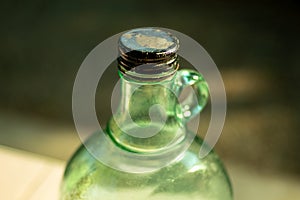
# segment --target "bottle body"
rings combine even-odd
[[[130,173],[114,169],[103,164],[96,159],[86,150],[85,146],[81,146],[68,164],[66,169],[62,186],[62,200],[99,200],[103,199],[108,200],[122,199],[127,200],[141,200],[139,199],[150,200],[172,200],[232,200],[232,191],[228,177],[218,156],[212,151],[205,158],[200,159],[198,155],[202,141],[200,138],[196,138],[187,150],[177,159],[172,163],[165,167],[152,172],[142,173]],[[93,137],[88,142],[94,142]]]
[[[152,28],[144,28],[131,31],[121,36],[119,47],[120,55],[118,61],[121,89],[121,96],[119,105],[107,125],[106,131],[100,130],[92,135],[79,149],[74,155],[67,166],[61,188],[61,200],[114,200],[118,199],[129,200],[197,200],[232,200],[232,191],[229,179],[219,158],[196,134],[189,131],[186,123],[201,112],[207,101],[209,95],[207,83],[199,73],[189,70],[178,70],[179,64],[176,52],[179,47],[178,40],[168,33]],[[192,87],[193,91],[184,100],[179,101],[180,94],[186,87]],[[200,148],[207,148],[208,155],[203,158],[198,157]]]

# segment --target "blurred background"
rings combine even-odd
[[[71,106],[72,88],[76,73],[87,54],[98,44],[114,34],[133,28],[151,26],[170,28],[186,34],[198,41],[209,53],[217,65],[223,77],[227,93],[228,107],[227,116],[222,136],[216,146],[217,153],[222,157],[229,172],[233,174],[234,189],[238,196],[256,191],[252,187],[264,188],[263,179],[271,180],[268,184],[276,183],[273,189],[279,187],[287,190],[300,180],[300,108],[299,79],[300,75],[299,46],[300,22],[299,5],[294,1],[251,1],[245,2],[234,0],[227,1],[215,0],[207,2],[193,1],[110,1],[106,2],[96,1],[69,1],[47,0],[39,1],[31,0],[26,2],[14,0],[5,2],[1,1],[0,12],[1,18],[0,45],[0,144],[64,160],[68,160],[80,143],[73,123]],[[104,126],[110,115],[110,97],[107,93],[112,88],[118,77],[115,63],[113,63],[100,81],[96,101],[99,121]],[[247,179],[255,181],[253,174],[263,178],[258,181],[261,185],[244,181]],[[208,118],[209,107],[204,112],[204,123]],[[296,199],[287,196],[280,199]]]

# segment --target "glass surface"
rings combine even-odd
[[[66,169],[62,189],[62,200],[98,199],[113,200],[119,199],[130,200],[138,200],[142,199],[147,200],[199,200],[232,200],[232,190],[226,173],[221,162],[216,154],[212,152],[203,159],[199,159],[198,155],[200,146],[202,143],[202,139],[196,138],[190,147],[181,158],[170,165],[157,171],[148,173],[129,173],[116,170],[104,165],[97,160],[88,152],[84,146],[79,149],[69,163]],[[92,138],[89,142],[94,142]]]
[[[98,199],[113,200],[119,199],[132,200],[169,200],[232,200],[232,191],[229,180],[220,160],[215,153],[211,152],[204,158],[199,157],[200,147],[209,148],[205,143],[187,128],[187,122],[201,112],[209,97],[207,83],[199,73],[191,70],[183,70],[177,71],[179,64],[176,52],[179,46],[178,39],[170,34],[155,28],[142,28],[129,31],[121,36],[119,42],[119,53],[118,64],[121,83],[121,97],[119,106],[116,110],[112,107],[113,115],[109,121],[105,130],[100,130],[92,135],[77,152],[70,161],[66,169],[62,186],[62,200]],[[188,87],[193,88],[183,101],[178,101],[181,92]]]
[[[143,200],[166,200],[170,199],[175,200],[232,200],[232,191],[230,182],[221,162],[215,152],[210,152],[208,156],[202,159],[198,156],[200,148],[203,143],[197,136],[187,150],[173,159],[167,166],[150,172],[138,173],[121,171],[105,165],[88,152],[83,144],[68,163],[64,176],[61,199],[65,200],[96,199],[114,200],[118,199]],[[167,158],[157,156],[157,160],[151,160],[152,153],[163,154],[185,143],[188,133],[186,122],[201,111],[207,102],[208,92],[206,83],[198,72],[187,70],[180,70],[172,77],[166,80],[157,82],[144,82],[134,81],[121,76],[122,94],[119,108],[109,122],[105,134],[111,142],[110,144],[125,152],[131,152],[145,156],[149,155],[150,164],[154,165]],[[135,167],[143,164],[139,159],[127,161],[121,156],[109,156],[113,150],[107,145],[103,151],[103,138],[97,138],[99,133],[95,133],[86,143],[85,145],[93,148],[95,154],[107,156],[118,166]],[[180,104],[177,97],[185,86],[193,86],[197,99],[190,95]],[[158,131],[154,136],[146,138],[138,138],[125,133],[128,131],[134,134],[144,134],[149,130]],[[160,105],[160,108],[151,114],[154,105]]]

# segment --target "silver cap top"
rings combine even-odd
[[[148,76],[160,74],[173,74],[178,68],[176,51],[177,53],[179,46],[179,42],[177,38],[169,33],[159,29],[155,28],[137,28],[139,29],[134,29],[127,32],[122,35],[119,40],[119,52],[120,56],[118,60],[119,62],[119,68],[121,72],[129,74],[133,72],[137,75],[148,75]]]

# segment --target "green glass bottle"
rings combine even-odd
[[[208,94],[208,85],[199,73],[189,70],[178,70],[179,66],[178,57],[176,53],[179,47],[179,42],[177,38],[167,32],[153,28],[142,28],[132,30],[122,35],[119,40],[119,50],[118,67],[121,80],[121,89],[122,93],[119,107],[108,123],[105,130],[94,133],[77,151],[67,165],[61,188],[61,200],[115,200],[119,199],[130,200],[218,200],[233,200],[232,191],[229,179],[218,156],[212,151],[204,158],[199,157],[200,147],[205,146],[201,138],[187,129],[187,122],[201,111],[207,102]],[[184,88],[189,86],[193,88],[194,94],[190,94],[183,102],[179,102],[178,97]]]

